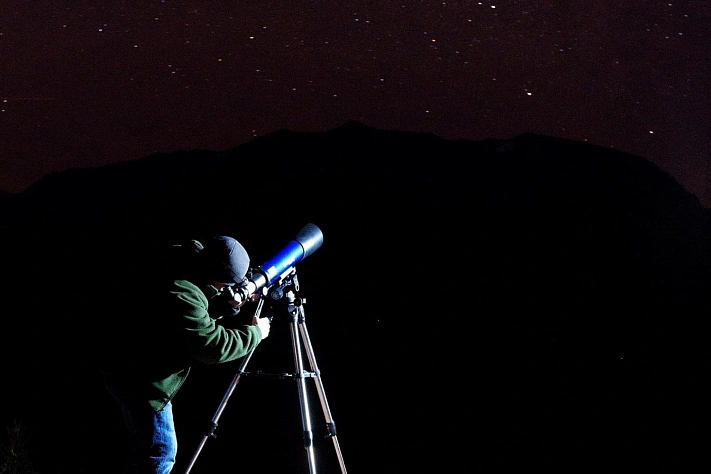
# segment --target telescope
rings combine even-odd
[[[293,272],[296,264],[313,253],[322,245],[323,237],[321,230],[315,225],[310,223],[303,227],[296,236],[294,240],[290,241],[281,251],[258,267],[251,269],[246,280],[236,288],[228,287],[233,300],[230,304],[238,306],[249,300],[255,300],[262,296],[258,293],[265,294],[272,286]]]
[[[295,265],[310,255],[322,245],[323,237],[319,227],[308,223],[280,252],[257,268],[250,268],[245,279],[241,284],[226,287],[224,293],[229,299],[229,303],[238,308],[243,302],[260,300],[254,316],[258,317],[264,302],[261,298],[269,295],[270,299],[277,300],[285,296],[286,308],[291,320],[290,327],[295,368],[293,373],[270,374],[260,371],[253,373],[259,376],[298,380],[298,385],[302,422],[304,446],[306,450],[310,474],[316,474],[314,446],[309,407],[307,380],[313,380],[324,414],[328,436],[332,439],[341,469],[341,474],[347,474],[336,434],[336,426],[331,415],[305,321],[304,306],[306,300],[295,296],[298,289]],[[252,357],[253,349],[242,358],[241,364],[212,419],[209,431],[203,437],[184,474],[188,474],[207,440],[212,437],[228,400],[242,376],[251,374],[244,369]],[[302,355],[302,349],[307,352],[307,360],[311,370],[306,369]]]

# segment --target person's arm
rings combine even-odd
[[[245,356],[259,344],[264,336],[263,331],[258,324],[246,325],[239,328],[229,329],[217,324],[208,314],[208,301],[202,292],[195,286],[188,282],[184,281],[177,284],[177,289],[173,291],[175,316],[180,319],[180,335],[186,351],[192,359],[208,364],[217,364],[232,361]]]

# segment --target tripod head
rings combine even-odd
[[[291,321],[295,320],[299,312],[299,308],[306,302],[305,298],[296,297],[296,294],[299,290],[298,278],[296,274],[296,270],[292,269],[290,273],[282,278],[269,289],[268,293],[262,297],[261,304],[265,300],[270,300],[270,321],[273,321],[274,315],[288,316]]]
[[[299,292],[299,287],[298,278],[296,274],[296,270],[293,266],[286,275],[282,275],[277,282],[268,289],[268,298],[275,301],[280,300],[289,292]]]

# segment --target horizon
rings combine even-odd
[[[676,179],[706,207],[711,207],[711,99],[706,79],[711,71],[708,24],[711,20],[711,4],[686,1],[615,5],[581,2],[455,2],[425,1],[414,4],[376,4],[358,1],[319,9],[268,1],[245,5],[219,5],[201,0],[186,2],[160,1],[131,5],[110,1],[99,6],[61,0],[51,10],[37,3],[11,0],[0,22],[0,50],[4,56],[0,85],[0,188],[17,193],[53,171],[96,166],[182,150],[226,150],[278,130],[324,132],[352,120],[380,129],[432,133],[445,139],[498,140],[532,133],[589,143],[643,157]]]
[[[36,181],[30,184],[22,190],[14,192],[8,191],[0,188],[0,192],[11,194],[20,194],[30,187],[40,182],[49,175],[66,171],[87,169],[99,167],[110,166],[118,164],[138,161],[158,155],[162,156],[176,154],[185,152],[189,153],[203,151],[218,153],[238,148],[239,146],[247,144],[257,138],[264,138],[272,134],[280,132],[293,132],[289,130],[276,130],[262,137],[255,137],[243,143],[225,150],[212,150],[196,149],[190,150],[184,149],[171,152],[154,153],[131,160],[125,160],[88,166],[68,168],[63,170],[55,170],[41,177]],[[666,173],[689,193],[694,194],[689,190],[673,176],[664,170],[660,168],[652,161],[644,157],[630,153],[590,143],[565,138],[546,135],[530,133],[524,133],[510,138],[510,140],[526,135],[540,136],[541,137],[573,142],[582,145],[588,145],[595,148],[599,148],[601,153],[606,151],[611,152],[617,152],[643,159],[659,169],[662,173]],[[328,132],[334,130],[339,129],[351,123],[356,123],[376,130],[397,133],[405,133],[426,134],[430,132],[414,132],[395,130],[385,130],[369,126],[357,121],[349,121],[332,129],[314,133]],[[696,197],[703,208],[710,209],[711,205],[705,205],[702,199],[697,196]],[[474,143],[479,143],[485,140],[462,140]],[[452,139],[446,139],[437,135],[437,137],[447,141],[455,141]],[[507,141],[507,139],[497,139],[497,141]]]

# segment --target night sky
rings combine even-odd
[[[383,129],[431,132],[445,138],[502,139],[529,132],[583,141],[642,155],[673,176],[708,208],[711,202],[711,1],[612,1],[608,0],[506,1],[223,1],[33,1],[5,0],[0,7],[0,189],[17,193],[49,172],[137,159],[155,153],[191,149],[225,150],[275,130],[326,131],[353,119]]]

